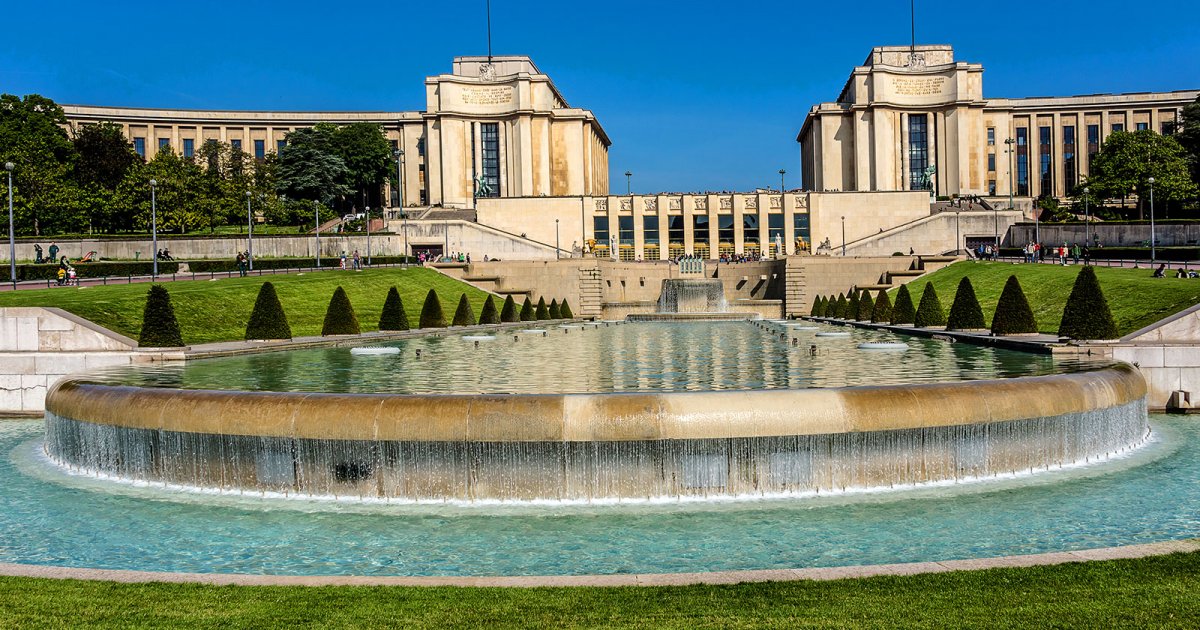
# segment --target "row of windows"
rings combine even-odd
[[[642,223],[643,240],[646,245],[661,245],[662,226],[657,215],[644,215]],[[685,242],[685,216],[673,215],[666,218],[666,235],[670,244],[681,244]],[[711,223],[708,215],[692,215],[693,243],[708,245],[711,233]],[[742,215],[743,244],[759,244],[760,220],[757,214]],[[616,236],[618,244],[634,244],[635,217],[624,215],[618,217]],[[735,239],[735,218],[731,215],[718,215],[716,232],[719,243],[733,243]],[[608,243],[613,235],[608,215],[593,216],[593,235],[598,244]],[[768,215],[767,237],[770,242],[783,241],[785,226],[785,215],[776,213]],[[798,213],[793,216],[794,235],[807,243],[810,237],[809,214]]]
[[[1074,125],[1064,125],[1062,129],[1061,149],[1062,161],[1062,173],[1065,189],[1069,191],[1078,184],[1079,163],[1076,128]],[[1043,194],[1050,194],[1054,189],[1052,162],[1053,158],[1053,128],[1048,126],[1042,126],[1038,128],[1039,140],[1039,155],[1038,172],[1040,188]],[[1028,148],[1028,128],[1018,127],[1016,131],[1017,152],[1017,176],[1016,195],[1029,195]],[[1091,124],[1086,127],[1086,153],[1084,166],[1089,165],[1100,150],[1100,125]],[[987,158],[987,168],[989,173],[996,173],[996,153],[989,152]],[[994,145],[994,128],[988,128],[989,145]],[[990,179],[989,184],[989,194],[995,194],[995,179]],[[1115,122],[1112,126],[1112,132],[1123,131],[1123,125]],[[1138,130],[1148,129],[1147,123],[1138,123]],[[1169,131],[1169,127],[1164,126],[1164,130]]]
[[[253,142],[254,150],[254,157],[259,160],[266,159],[266,140],[256,138]],[[195,140],[187,137],[181,141],[183,142],[182,151],[183,157],[194,158],[195,150]],[[142,157],[146,158],[146,139],[142,137],[133,137],[134,150]],[[233,149],[241,151],[243,147],[243,139],[231,139],[230,144]],[[417,141],[418,155],[422,157],[425,155],[425,145],[423,137]],[[158,138],[158,146],[160,150],[171,146],[170,139],[166,138]],[[286,140],[276,140],[276,153],[281,153],[286,145]],[[496,173],[495,177],[497,186],[499,180],[498,171],[498,154],[497,152]],[[397,141],[391,140],[393,151],[397,146]],[[497,127],[493,123],[491,127]]]

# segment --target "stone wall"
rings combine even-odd
[[[944,211],[848,244],[846,254],[852,256],[888,256],[896,252],[908,254],[911,249],[915,254],[936,255],[967,248],[968,241],[984,240],[991,242],[998,232],[1002,243],[1008,229],[1023,217],[1019,211],[1006,211],[990,212],[982,211],[962,212]],[[834,248],[834,255],[839,254],[840,250]]]
[[[1193,406],[1200,406],[1200,304],[1125,336],[1117,344],[1091,344],[1085,346],[1088,352],[1131,363],[1138,367],[1147,382],[1148,390],[1147,404],[1153,410],[1167,409],[1172,393],[1178,391],[1189,392]]]
[[[1006,246],[1032,241],[1036,231],[1044,243],[1083,243],[1088,235],[1094,243],[1097,236],[1104,246],[1140,246],[1151,239],[1150,224],[1117,224],[1095,223],[1090,226],[1079,224],[1058,224],[1042,223],[1036,226],[1032,223],[1020,223],[1012,227],[1005,242]],[[1200,241],[1200,223],[1172,223],[1158,221],[1154,229],[1155,241],[1160,246],[1196,246]]]

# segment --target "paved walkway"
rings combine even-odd
[[[79,278],[75,285],[58,285],[55,280],[20,281],[16,283],[5,281],[0,284],[0,291],[35,290],[58,288],[68,288],[72,286],[99,286],[155,282],[160,283],[180,281],[206,280],[236,277],[240,274],[236,270],[225,272],[192,272],[169,274],[162,274],[156,277],[149,275],[127,276],[108,276],[96,278]],[[251,276],[289,275],[304,273],[348,271],[335,267],[299,267],[279,269],[257,269],[247,273]],[[364,269],[376,269],[398,267],[417,267],[417,263],[406,265],[396,264],[375,264],[368,267],[364,264]]]

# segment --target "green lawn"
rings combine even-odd
[[[1037,320],[1040,332],[1056,334],[1065,304],[1081,265],[1020,264],[966,261],[955,264],[908,284],[914,304],[918,304],[925,285],[932,281],[944,308],[948,311],[962,276],[969,276],[989,325],[1001,292],[1009,275],[1016,274]],[[1121,335],[1132,332],[1200,302],[1200,279],[1152,278],[1152,270],[1096,267],[1097,275]],[[895,302],[895,290],[889,296]]]
[[[404,270],[393,268],[361,271],[327,271],[302,275],[284,274],[222,279],[169,282],[163,284],[169,290],[185,343],[191,344],[242,339],[260,285],[268,280],[274,283],[295,336],[319,335],[328,303],[336,287],[340,285],[347,291],[363,331],[375,330],[389,286],[397,285],[412,327],[416,327],[425,297],[431,287],[438,292],[447,321],[451,319],[461,294],[467,293],[478,318],[487,293],[428,269],[414,267]],[[65,287],[0,293],[0,306],[52,306],[61,308],[135,339],[139,334],[148,283],[77,288]]]
[[[1124,628],[1130,627],[1195,628],[1200,624],[1200,552],[1130,560],[833,581],[745,584],[726,586],[583,588],[221,587],[189,584],[127,584],[0,577],[0,624],[9,627],[204,627],[208,628],[475,627],[619,627],[666,628],[728,627],[751,628],[778,627],[1032,628],[1051,627]]]

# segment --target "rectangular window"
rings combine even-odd
[[[1144,122],[1140,122],[1136,123],[1136,130],[1139,131],[1144,131],[1149,129],[1149,124]]]
[[[929,189],[930,186],[925,183],[925,172],[928,166],[928,139],[927,114],[909,114],[909,166],[910,190],[916,190]]]
[[[784,237],[785,215],[781,214],[768,214],[768,238],[773,246],[777,241],[781,243]]]
[[[1063,126],[1063,145],[1062,149],[1063,161],[1063,179],[1066,193],[1068,193],[1076,186],[1076,135],[1074,126]]]
[[[670,245],[674,245],[683,246],[685,237],[684,216],[668,216],[668,237]]]
[[[995,172],[996,168],[996,157],[994,153],[989,153],[987,161],[987,170],[990,172]]]
[[[1124,131],[1124,125],[1121,123],[1113,123],[1111,127],[1111,131],[1115,133],[1116,132],[1120,132]]]
[[[276,150],[277,154],[282,153],[286,145],[286,140],[277,140],[277,146]]]
[[[398,140],[389,140],[389,143],[393,156],[400,146]]]
[[[1017,187],[1016,194],[1020,196],[1029,196],[1029,159],[1028,136],[1028,128],[1024,127],[1020,127],[1016,129],[1016,137],[1017,151],[1016,155],[1017,165]]]
[[[810,227],[810,216],[806,213],[795,213],[793,221],[795,244],[795,251],[809,251],[811,242]]]
[[[596,245],[608,247],[609,243],[609,220],[608,216],[595,216],[593,220],[593,236]]]
[[[1053,184],[1052,161],[1052,128],[1047,126],[1039,127],[1039,194],[1042,196],[1049,196],[1054,194]]]
[[[134,137],[133,142],[134,148],[136,153],[143,158],[145,158],[146,152],[146,146],[144,137]]]
[[[989,196],[996,196],[996,180],[988,180],[988,186]]]
[[[987,130],[987,146],[995,146],[995,128],[989,127]]]
[[[419,157],[424,157],[426,153],[426,146],[424,137],[417,140],[417,151]]]
[[[758,214],[743,214],[743,244],[759,244],[759,227],[760,223]]]
[[[659,244],[659,223],[657,215],[645,215],[643,218],[643,236],[644,244]]]
[[[620,244],[632,246],[634,243],[634,217],[626,215],[618,216],[618,233]]]
[[[255,159],[260,161],[265,159],[265,140],[259,139],[254,139],[254,151]]]
[[[485,197],[500,197],[499,123],[482,123],[480,126],[482,158],[482,173],[486,190]],[[632,235],[629,241],[632,245]],[[630,230],[632,234],[632,224]]]
[[[723,249],[726,248],[733,248],[734,244],[734,220],[732,215],[718,215],[718,246]]]
[[[170,140],[167,138],[158,138],[158,149],[161,150],[170,147]]]
[[[709,240],[709,217],[706,215],[693,215],[693,244],[702,244],[707,248]]]
[[[242,151],[242,139],[233,139],[230,141],[231,147],[234,151]]]
[[[1087,125],[1087,162],[1089,170],[1093,159],[1098,153],[1100,149],[1100,125]]]
[[[188,158],[194,157],[194,140],[189,138],[182,139],[183,145],[183,157]]]

